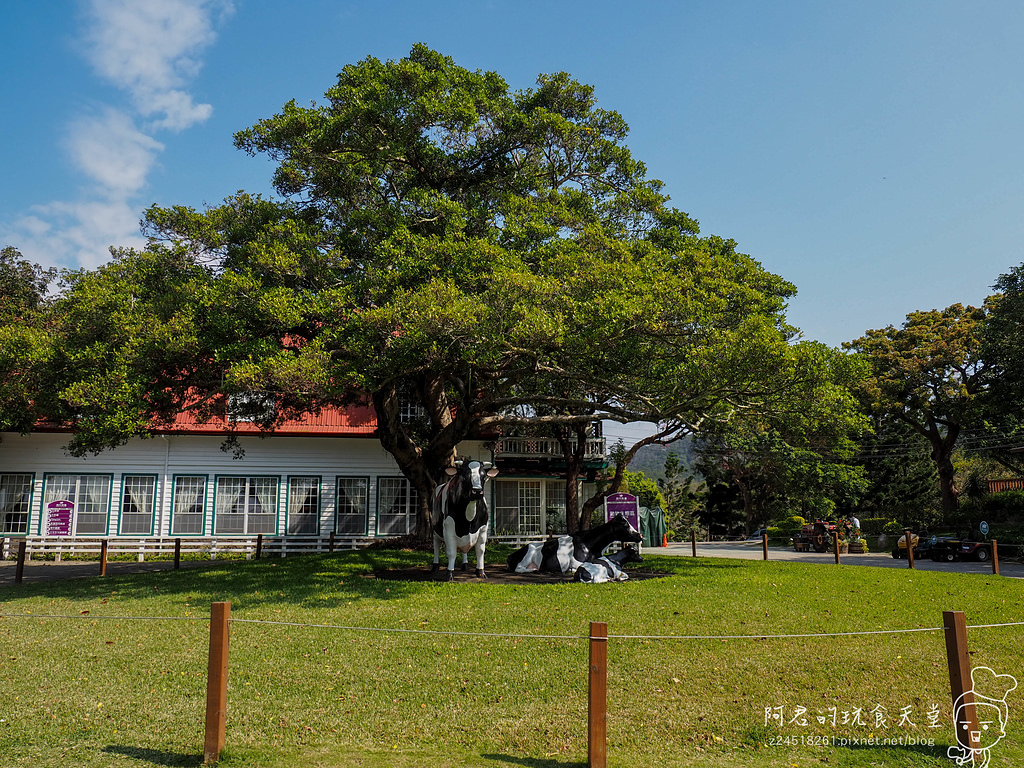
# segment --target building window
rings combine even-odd
[[[378,478],[377,529],[378,535],[405,535],[415,530],[416,514],[418,507],[418,493],[405,477],[400,478]]]
[[[546,524],[545,533],[550,534],[563,534],[567,532],[567,524],[566,519],[567,511],[565,483],[561,481],[546,481],[545,486],[545,510]]]
[[[517,480],[497,480],[495,484],[495,503],[494,526],[495,533],[505,535],[533,535],[542,533],[541,522],[541,481]]]
[[[59,474],[46,476],[44,500],[46,519],[43,533],[50,535],[102,535],[107,534],[111,478],[107,476]]]
[[[125,535],[152,535],[156,482],[156,478],[152,476],[136,476],[126,475],[123,479],[123,487],[121,501],[120,524],[120,534]]]
[[[174,479],[173,504],[171,527],[171,535],[202,535],[204,531],[206,488],[207,480],[206,476],[179,476]]]
[[[367,530],[368,500],[368,490],[369,482],[367,478],[338,477],[337,482],[337,497],[335,531],[344,534],[365,535]]]
[[[278,477],[222,477],[217,479],[214,526],[216,534],[233,534],[248,535],[264,533],[277,533],[278,487]]]
[[[0,513],[2,517],[0,533],[7,534],[28,534],[28,529],[33,478],[31,474],[0,474]]]
[[[319,535],[320,499],[320,477],[291,477],[289,481],[287,534],[312,535]]]

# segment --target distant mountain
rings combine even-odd
[[[688,437],[666,446],[658,445],[650,445],[642,447],[628,467],[629,471],[641,471],[647,476],[656,480],[664,478],[664,467],[667,456],[672,451],[678,456],[686,467],[692,467],[692,440]]]

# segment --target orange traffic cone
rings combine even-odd
[[[663,540],[662,547],[667,547],[668,543],[667,538],[667,533],[663,535]]]

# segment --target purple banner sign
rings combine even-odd
[[[59,500],[47,504],[47,514],[46,535],[51,536],[71,536],[71,525],[74,509],[74,503],[67,500]]]
[[[608,496],[605,500],[606,521],[611,519],[617,514],[622,514],[633,527],[639,531],[640,527],[639,516],[639,507],[637,497],[627,493],[616,493]]]

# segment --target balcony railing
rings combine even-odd
[[[556,438],[536,437],[505,437],[500,439],[495,451],[496,458],[534,458],[563,459],[562,447]],[[591,438],[586,441],[584,460],[604,459],[606,443],[605,438]],[[570,444],[575,451],[576,441],[570,441]]]

